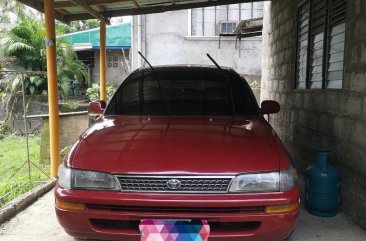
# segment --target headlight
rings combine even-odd
[[[296,185],[297,179],[297,174],[296,169],[291,166],[291,167],[286,170],[280,172],[280,191],[287,191],[291,189]]]
[[[246,174],[237,176],[232,182],[230,187],[229,192],[238,193],[268,192],[274,192],[285,191],[289,190],[295,186],[296,180],[296,172],[294,168],[290,167],[289,169],[282,171],[278,172],[262,173]]]
[[[65,165],[61,164],[59,167],[58,172],[58,182],[60,186],[66,189],[71,189],[71,168],[67,168]]]
[[[60,186],[66,189],[82,189],[105,190],[115,190],[117,191],[121,189],[115,176],[111,174],[100,172],[80,170],[70,168],[65,166],[66,165],[61,165],[59,169],[58,175],[59,177],[58,182]]]

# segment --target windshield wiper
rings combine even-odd
[[[162,98],[162,91],[160,82],[161,78],[160,74],[150,63],[140,51],[138,51],[138,53],[144,60],[149,66],[151,70],[155,73],[157,77],[157,81],[159,92],[159,98],[162,100],[164,100],[164,102],[166,110],[170,116],[171,113],[169,104],[166,98]],[[143,84],[142,87],[140,88],[143,88]]]
[[[223,76],[226,81],[227,81],[229,88],[230,95],[232,107],[233,113],[235,115],[237,115],[236,112],[235,108],[233,95],[232,91],[233,91],[231,83],[231,81],[226,74],[219,64],[207,53],[208,58],[210,59],[219,70],[219,71]]]

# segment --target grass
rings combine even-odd
[[[31,164],[31,180],[28,176],[28,166],[26,163],[22,168],[21,166],[27,160],[26,153],[26,142],[24,136],[10,135],[0,139],[0,207],[4,206],[9,201],[30,190],[39,184],[39,182],[49,179]],[[30,135],[29,138],[30,160],[41,168],[45,172],[49,175],[49,166],[39,166],[40,154],[40,135]]]

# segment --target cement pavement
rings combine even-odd
[[[58,223],[54,211],[53,191],[50,191],[29,207],[15,216],[15,217],[6,223],[0,226],[0,241],[73,241],[74,239],[65,233]],[[297,228],[289,241],[366,241],[366,231],[351,222],[341,213],[332,218],[321,218],[313,216],[303,211],[300,216],[299,222]]]

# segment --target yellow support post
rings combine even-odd
[[[56,50],[55,22],[54,0],[44,0],[45,23],[46,29],[46,35],[45,39],[46,45],[47,67],[48,86],[49,118],[50,142],[50,161],[51,177],[56,177],[58,168],[60,164],[60,157],[59,134],[59,117],[58,94],[57,73]]]
[[[100,24],[100,99],[106,101],[106,23],[103,21],[101,21]]]

